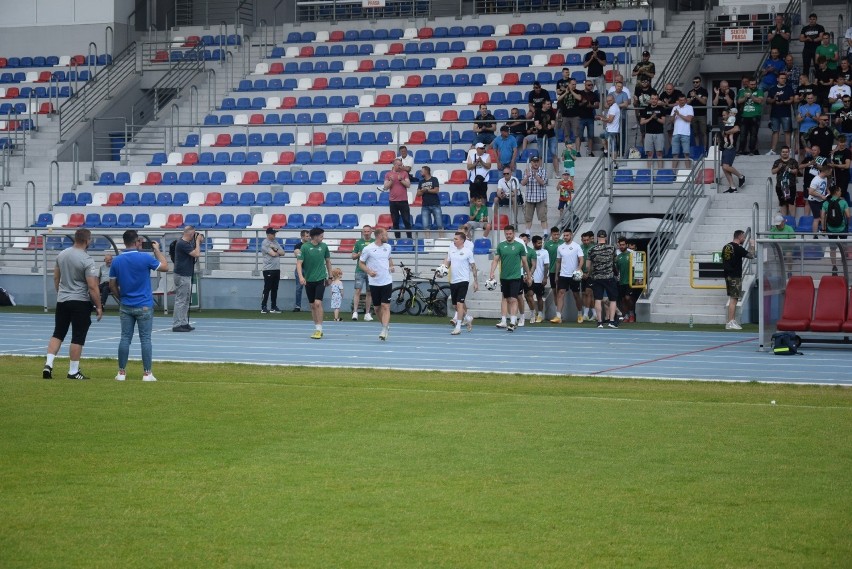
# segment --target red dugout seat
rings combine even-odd
[[[840,332],[847,309],[847,285],[845,277],[825,275],[820,280],[816,301],[813,318],[810,324],[810,330],[816,332]]]
[[[789,331],[804,331],[809,329],[812,315],[814,296],[814,284],[811,276],[793,276],[788,280],[782,314],[776,326],[778,330]]]

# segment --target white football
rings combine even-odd
[[[577,270],[572,273],[572,276],[573,280],[577,281],[581,281],[583,276],[583,272],[581,270]]]
[[[447,276],[449,271],[447,267],[446,266],[442,264],[443,265],[439,265],[435,271],[435,275],[439,278],[443,278]]]
[[[493,279],[490,279],[485,282],[485,289],[491,291],[496,290],[497,286],[497,282]]]

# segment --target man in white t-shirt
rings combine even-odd
[[[607,95],[606,100],[607,110],[605,115],[600,115],[596,118],[601,121],[604,128],[604,134],[602,138],[604,148],[603,149],[605,157],[608,152],[614,161],[618,157],[619,139],[621,116],[621,108],[616,104],[614,95]]]
[[[545,288],[548,280],[550,259],[549,252],[543,248],[543,238],[538,235],[532,237],[533,248],[536,254],[535,265],[532,276],[531,290],[535,297],[535,305],[532,322],[537,323],[543,322],[544,316],[544,306]]]
[[[510,213],[510,223],[516,224],[518,221],[518,207],[523,201],[520,185],[520,181],[514,176],[512,170],[505,165],[497,184],[497,191],[495,196],[494,205],[501,207],[509,207]]]
[[[468,224],[464,224],[458,230],[463,233],[465,237],[463,248],[469,251],[473,256],[474,248],[474,243],[471,234],[472,229]],[[450,322],[454,327],[459,321],[459,312],[456,310]],[[456,249],[455,241],[449,245],[447,251],[448,256]]]
[[[377,307],[378,315],[382,324],[382,329],[378,339],[386,341],[388,334],[390,315],[390,305],[392,286],[392,273],[394,269],[393,261],[391,255],[391,246],[387,242],[388,238],[386,228],[374,228],[374,242],[364,247],[359,260],[359,266],[367,274],[373,306]]]
[[[450,289],[453,303],[456,309],[455,325],[451,335],[460,335],[462,321],[464,321],[468,331],[472,331],[472,317],[467,314],[465,303],[471,277],[473,277],[473,290],[478,291],[477,269],[472,249],[465,246],[467,240],[464,232],[459,231],[454,234],[453,243],[444,262],[450,269],[451,279]]]
[[[413,180],[412,172],[414,164],[414,158],[412,154],[408,152],[407,147],[403,145],[398,148],[399,153],[398,157],[402,162],[402,169],[408,173],[410,180],[414,181]]]
[[[466,162],[468,173],[468,181],[472,183],[477,175],[481,175],[486,180],[488,179],[491,166],[491,157],[485,150],[485,144],[480,142],[476,144],[474,148],[469,150]]]
[[[682,94],[678,97],[676,105],[672,108],[671,115],[673,118],[673,130],[671,146],[672,152],[672,169],[677,170],[679,164],[678,155],[683,154],[689,168],[690,164],[690,152],[691,122],[694,116],[694,111],[692,107],[686,103],[686,96]]]
[[[562,322],[562,316],[566,291],[570,289],[573,294],[578,314],[577,323],[583,323],[582,308],[582,300],[580,294],[581,281],[573,278],[574,272],[581,269],[584,257],[582,247],[573,241],[573,232],[567,228],[563,232],[563,242],[557,249],[556,261],[557,283],[557,313],[551,322],[557,324]]]

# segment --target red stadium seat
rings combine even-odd
[[[249,120],[249,124],[254,125],[261,125],[265,123],[265,116],[259,113],[255,113],[250,116]]]
[[[169,58],[168,51],[161,50],[156,52],[154,57],[150,61],[154,63],[159,63],[168,62]]]
[[[418,34],[418,38],[421,39],[428,39],[432,38],[434,31],[431,27],[424,27],[419,30]]]
[[[339,42],[344,40],[345,35],[342,30],[335,30],[330,32],[329,37],[329,42]]]
[[[821,277],[817,295],[813,318],[810,324],[810,330],[816,332],[840,332],[847,310],[846,304],[847,300],[847,283],[845,277],[826,275]]]
[[[198,154],[193,152],[189,152],[184,155],[182,162],[178,165],[185,166],[191,166],[197,164],[198,160]]]
[[[42,83],[49,82],[51,81],[52,75],[50,71],[42,71],[41,73],[40,71],[38,78],[36,82]]]
[[[468,173],[464,170],[453,170],[451,173],[447,183],[450,184],[468,184]]]
[[[497,44],[496,40],[490,39],[486,39],[488,40],[483,40],[479,52],[491,52],[496,50]]]
[[[124,195],[119,192],[110,193],[107,201],[104,205],[105,207],[114,206],[119,206],[123,203],[124,199]]]
[[[841,328],[843,332],[852,332],[852,289],[850,289],[847,305],[847,309],[845,321]]]
[[[200,205],[205,206],[216,206],[220,204],[222,200],[222,196],[220,192],[211,192],[207,194],[205,201]]]
[[[283,63],[279,62],[275,62],[270,64],[269,69],[266,74],[269,75],[276,75],[284,73],[284,67]]]
[[[354,185],[359,183],[361,178],[360,171],[356,170],[351,170],[346,172],[342,181],[340,185]]]
[[[259,177],[258,172],[254,171],[245,171],[243,177],[243,178],[239,185],[253,185],[258,183]]]
[[[472,99],[472,104],[475,105],[488,104],[489,96],[487,92],[476,92]]]
[[[307,200],[303,206],[309,207],[320,206],[324,203],[325,196],[323,192],[311,192],[308,196]]]
[[[10,87],[6,89],[6,94],[5,98],[8,99],[18,98],[20,93],[19,88],[17,87]]]
[[[358,113],[353,111],[345,113],[343,120],[343,124],[350,124],[357,123],[360,121],[360,117]]]
[[[424,144],[426,140],[426,133],[423,131],[413,131],[410,135],[407,144]]]
[[[421,83],[421,77],[418,75],[409,75],[404,86],[404,87],[409,88],[416,88],[420,87]]]
[[[458,120],[458,114],[456,110],[449,109],[443,111],[441,119],[442,122],[454,122]]]
[[[389,213],[380,214],[376,223],[376,227],[381,228],[388,229],[392,228],[392,219]]]
[[[561,53],[555,53],[550,55],[547,65],[550,66],[563,66],[565,63],[565,56]]]
[[[279,108],[282,109],[292,109],[296,107],[297,101],[295,97],[289,96],[285,96],[287,97],[283,97],[282,102]]]
[[[246,251],[248,247],[248,238],[232,238],[230,241],[230,245],[226,252],[239,252]]]
[[[304,46],[300,49],[299,53],[299,57],[313,57],[314,55],[314,50],[313,46]]]
[[[617,20],[611,20],[607,21],[603,32],[617,32],[621,31],[622,27],[621,21]]]
[[[524,35],[526,31],[525,25],[521,23],[517,23],[510,26],[509,32],[509,36]]]
[[[812,315],[814,296],[814,284],[811,276],[793,276],[788,280],[782,314],[776,325],[777,329],[783,331],[804,331],[809,329]]]
[[[359,64],[357,71],[362,72],[369,72],[373,70],[374,65],[372,60],[368,59],[363,59]]]
[[[452,59],[452,63],[449,69],[465,69],[467,66],[467,59],[464,57],[456,57]]]
[[[499,84],[504,85],[517,85],[519,81],[519,74],[512,72],[504,74],[503,81]]]
[[[280,153],[279,159],[276,163],[276,165],[290,165],[294,163],[295,157],[295,153],[292,151],[284,151]]]
[[[416,195],[414,202],[411,205],[415,207],[422,207],[422,195]]]
[[[375,99],[373,106],[376,107],[386,107],[390,105],[391,101],[390,95],[382,93],[384,94],[378,94]]]
[[[212,146],[217,147],[226,147],[230,146],[231,142],[231,138],[230,134],[226,133],[221,133],[223,134],[218,134],[214,143]]]
[[[165,225],[162,226],[162,228],[171,229],[181,228],[184,224],[183,215],[179,213],[173,213],[169,214]]]
[[[396,153],[392,150],[383,150],[380,154],[379,159],[375,164],[392,164],[396,157]]]
[[[577,42],[576,48],[580,49],[581,48],[590,49],[593,39],[589,36],[582,36]]]
[[[323,90],[327,89],[328,85],[328,79],[325,77],[318,77],[314,79],[314,81],[311,90]]]
[[[80,66],[85,65],[86,61],[86,57],[83,55],[74,55],[71,59],[71,66],[75,65]]]
[[[54,108],[51,102],[45,102],[40,105],[39,109],[38,114],[44,114],[42,115],[50,114],[54,112]]]
[[[356,240],[353,238],[346,238],[342,239],[339,245],[338,250],[339,253],[353,253]]]
[[[85,222],[84,214],[80,213],[72,213],[69,217],[68,223],[63,227],[68,228],[75,228],[83,226]]]
[[[325,132],[314,132],[312,140],[310,144],[316,146],[321,146],[325,145],[327,140],[327,136]]]
[[[184,44],[183,43],[183,47],[194,47],[199,44],[201,40],[199,36],[195,35],[192,35],[187,37]]]
[[[606,83],[612,83],[614,78],[614,73],[612,69],[609,69],[605,71],[605,73],[604,78]]]
[[[279,229],[285,226],[287,222],[286,218],[286,214],[280,213],[272,214],[270,219],[269,226],[274,228]]]
[[[153,171],[147,173],[146,180],[141,185],[159,185],[162,180],[162,173],[160,172]]]
[[[402,43],[391,43],[390,47],[388,48],[387,55],[395,55],[400,54],[404,52],[404,47]]]

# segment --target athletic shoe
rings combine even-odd
[[[191,331],[190,332],[195,330],[195,327],[192,326],[188,324],[183,326],[185,327],[187,331]]]
[[[832,275],[837,277],[839,272],[837,266],[832,266]]]
[[[768,156],[773,156],[778,154],[772,149],[771,149],[765,154]]]
[[[525,319],[522,315],[522,317],[520,317],[517,323],[517,326],[520,327],[524,327],[525,325]]]
[[[543,321],[543,316],[540,312],[536,317],[535,322],[538,323],[542,323]]]
[[[507,325],[505,321],[501,321],[495,325],[497,328],[506,329],[507,327]]]
[[[455,319],[451,319],[450,321],[450,325],[453,326],[454,326],[458,323],[457,322]]]
[[[260,313],[263,314],[268,314],[269,312],[269,310],[265,308],[261,308]]]
[[[736,330],[742,330],[742,328],[740,324],[734,320],[730,321],[731,329]]]
[[[550,322],[555,324],[559,324],[562,322],[561,315],[558,315],[558,314],[551,319],[550,318]]]
[[[273,307],[270,311],[270,313],[275,314],[276,314],[283,312],[277,307]]]
[[[472,327],[473,319],[471,318],[467,318],[466,316],[465,321],[466,329],[469,333],[470,332],[472,331]]]
[[[157,379],[153,374],[149,372],[144,374],[142,380],[144,382],[155,382],[158,380]]]
[[[43,379],[53,379],[52,372],[52,366],[46,365],[45,365],[43,369],[43,373],[42,375]]]
[[[590,316],[584,316],[584,322],[591,322],[596,321],[596,319]]]
[[[604,324],[603,321],[598,321],[597,326],[597,328],[601,329],[604,328]]]
[[[388,336],[388,331],[385,329],[384,329],[380,332],[379,337],[379,339],[382,341],[386,341]]]
[[[322,339],[324,333],[318,330],[317,330],[309,337],[312,339]]]
[[[299,306],[295,306],[292,311],[295,312],[299,312],[301,311],[301,307]]]
[[[615,321],[610,321],[608,324],[609,328],[615,328],[615,329],[619,328],[619,325],[618,320],[613,320]]]
[[[583,314],[578,314],[577,318],[577,322],[578,324],[582,324],[584,321],[584,317],[581,315]]]
[[[373,321],[373,317],[368,313],[366,313],[364,317],[364,321],[369,322]]]
[[[334,321],[338,322],[342,322],[342,318],[338,318],[340,317],[334,319],[336,320]]]
[[[630,323],[634,323],[635,321],[635,316],[630,314],[626,320],[626,322]]]
[[[353,321],[357,321],[358,319],[358,314],[357,312],[353,312],[352,315],[352,319]]]
[[[456,327],[451,331],[451,335],[460,335],[461,331],[459,327]]]
[[[516,324],[509,323],[506,328],[508,332],[514,332],[516,328]]]
[[[760,154],[758,150],[756,148],[755,150],[751,151],[750,155],[753,156],[759,156]]]
[[[744,186],[746,179],[746,177],[744,176],[740,176],[739,179],[739,183],[738,187],[740,188]]]
[[[172,328],[173,333],[174,332],[190,332],[191,330],[186,326],[177,326]]]
[[[84,380],[89,378],[82,373],[79,369],[76,373],[72,374],[70,373],[66,375],[67,379]]]
[[[737,188],[730,188],[723,193],[737,193]]]
[[[126,372],[122,371],[119,371],[115,378],[116,381],[125,381],[126,379]]]

